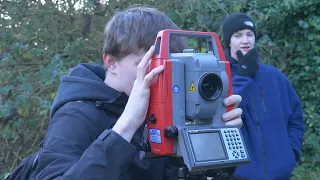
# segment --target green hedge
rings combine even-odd
[[[292,81],[302,101],[307,131],[304,138],[302,158],[295,170],[293,179],[317,179],[320,175],[320,135],[320,113],[319,108],[320,82],[320,18],[318,9],[320,9],[320,1],[316,0],[286,0],[280,1],[272,0],[268,1],[258,0],[247,1],[200,0],[171,1],[167,0],[156,2],[151,0],[111,1],[108,6],[97,1],[87,1],[80,10],[63,2],[70,2],[60,0],[58,4],[50,3],[42,4],[38,1],[27,2],[21,1],[1,2],[0,41],[0,143],[0,174],[4,174],[14,168],[25,157],[38,149],[38,145],[44,134],[48,124],[48,115],[50,106],[56,92],[61,75],[66,74],[70,68],[81,62],[91,62],[102,63],[101,56],[103,29],[105,23],[115,10],[122,9],[136,3],[147,4],[156,7],[165,12],[183,29],[202,31],[212,31],[220,33],[220,25],[225,15],[234,11],[246,12],[256,21],[258,28],[258,47],[261,53],[262,62],[278,67]]]

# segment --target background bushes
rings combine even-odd
[[[320,0],[282,0],[240,0],[236,1],[228,0],[164,0],[160,1],[148,0],[121,0],[108,2],[93,0],[82,1],[78,0],[54,0],[12,1],[2,0],[0,4],[0,88],[0,174],[0,178],[19,164],[24,157],[38,150],[38,144],[42,139],[48,124],[48,115],[51,103],[55,95],[61,75],[66,74],[70,68],[81,62],[89,62],[102,63],[101,55],[103,38],[103,29],[106,22],[115,11],[123,9],[133,4],[139,4],[150,5],[163,11],[185,30],[212,31],[220,33],[220,25],[224,17],[229,13],[236,11],[246,12],[254,19],[258,27],[258,47],[260,51],[262,61],[277,67],[292,81],[303,103],[304,114],[307,130],[304,139],[302,158],[295,170],[293,179],[316,179],[320,177],[320,110],[320,89],[320,18],[318,9],[320,9]]]

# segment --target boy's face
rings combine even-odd
[[[146,54],[146,51],[142,50],[138,53],[134,54],[133,53],[126,56],[120,60],[110,61],[111,60],[107,61],[108,57],[105,57],[105,62],[106,64],[106,59],[108,64],[110,65],[107,65],[108,70],[107,73],[107,77],[109,81],[108,85],[110,85],[117,90],[126,93],[128,96],[131,93],[136,76],[137,70],[137,66]]]
[[[255,41],[255,36],[253,31],[251,30],[245,29],[234,33],[231,38],[230,41],[230,46],[231,56],[236,59],[237,59],[237,57],[236,53],[239,49],[245,56],[246,53],[254,47]]]

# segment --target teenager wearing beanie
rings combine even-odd
[[[233,179],[263,180],[286,180],[291,178],[293,169],[300,158],[303,137],[305,130],[301,103],[292,85],[285,75],[273,66],[262,64],[259,60],[259,53],[255,47],[256,33],[256,27],[253,21],[246,14],[236,12],[226,17],[222,25],[223,39],[225,47],[225,56],[230,63],[232,72],[234,93],[241,95],[243,99],[240,106],[243,110],[243,122],[242,131],[250,158],[250,162],[248,165],[238,166],[234,174]]]

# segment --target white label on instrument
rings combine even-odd
[[[158,129],[149,129],[150,142],[153,143],[161,144],[161,137],[160,130]]]

